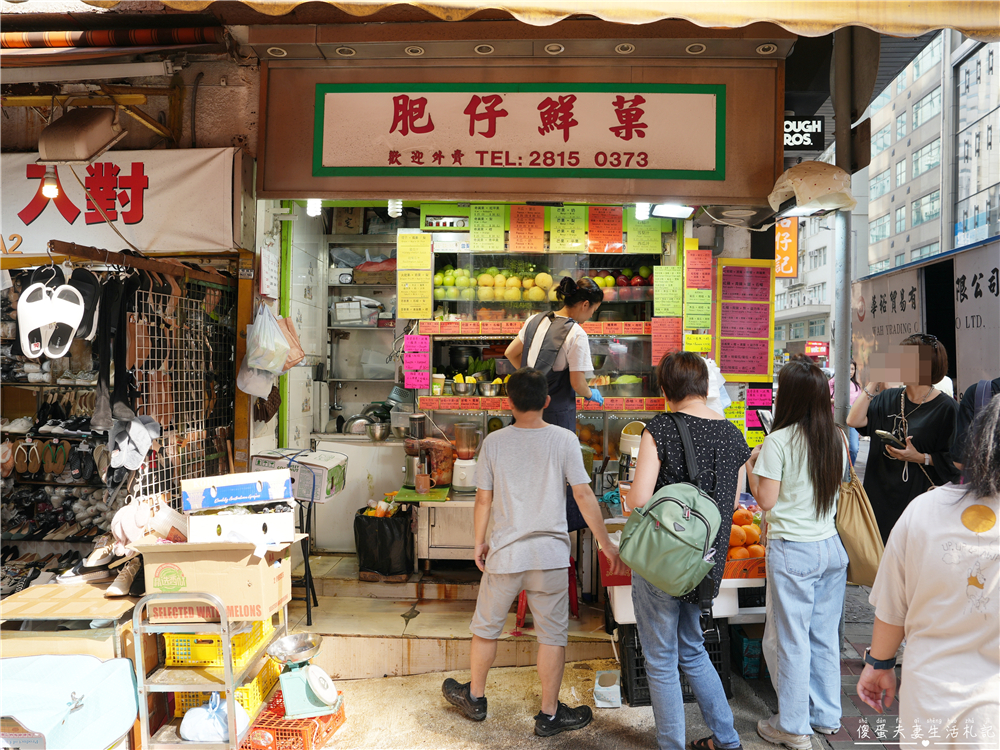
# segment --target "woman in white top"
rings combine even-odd
[[[546,375],[551,403],[542,415],[545,422],[576,432],[576,396],[602,404],[603,398],[597,389],[587,386],[587,377],[593,370],[589,339],[580,325],[590,319],[597,311],[603,299],[603,291],[591,278],[585,277],[576,282],[564,276],[556,289],[556,297],[564,305],[555,313],[540,313],[529,318],[504,353],[517,370],[524,366],[537,368]],[[586,524],[569,489],[567,496],[567,518],[569,531],[585,528]]]
[[[917,497],[908,504],[891,532],[869,600],[876,609],[871,644],[865,655],[866,665],[856,688],[861,699],[880,712],[891,704],[896,692],[895,654],[904,638],[906,642],[899,707],[899,740],[891,717],[886,721],[889,741],[919,745],[928,742],[936,750],[945,747],[997,747],[1000,734],[1000,531],[996,518],[1000,512],[1000,398],[995,398],[976,416],[965,453],[965,485],[946,484]]]
[[[752,493],[766,513],[767,527],[766,559],[767,601],[763,650],[778,699],[778,713],[757,723],[758,734],[769,742],[798,750],[812,750],[812,731],[834,735],[841,725],[841,683],[838,629],[845,594],[848,557],[834,523],[840,487],[848,459],[845,436],[834,425],[827,380],[821,369],[810,361],[791,361],[780,371],[773,431],[751,455],[748,479]]]

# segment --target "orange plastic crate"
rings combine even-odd
[[[342,692],[338,691],[340,702],[338,710],[330,715],[301,719],[284,719],[285,710],[281,690],[278,690],[241,745],[239,750],[318,750],[326,745],[329,739],[345,722],[345,703]]]
[[[272,659],[267,659],[260,671],[254,679],[235,690],[237,702],[241,704],[251,716],[255,714],[277,681],[280,673],[280,667]],[[203,705],[210,699],[211,693],[193,692],[175,693],[175,717],[182,717],[189,709]],[[220,698],[224,699],[224,695],[220,694]]]

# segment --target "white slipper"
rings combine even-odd
[[[24,355],[32,359],[40,357],[47,345],[52,332],[53,310],[51,288],[40,282],[31,285],[18,298],[18,326],[22,351]]]
[[[83,317],[85,306],[80,292],[72,286],[66,284],[57,288],[52,295],[52,317],[53,329],[44,347],[45,354],[50,359],[58,359],[66,355],[71,345],[77,329]]]

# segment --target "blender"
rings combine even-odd
[[[279,676],[285,710],[285,718],[305,718],[330,715],[338,710],[341,698],[332,680],[325,671],[309,662],[319,651],[322,644],[321,636],[308,633],[299,633],[278,638],[267,650],[268,656],[284,666]]]
[[[456,440],[456,451],[458,457],[454,464],[452,484],[453,490],[458,493],[472,493],[476,492],[475,474],[477,453],[482,441],[482,431],[479,425],[473,422],[459,422],[454,425]]]

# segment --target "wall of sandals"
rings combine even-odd
[[[0,596],[46,582],[79,583],[82,570],[92,582],[114,580],[117,565],[129,557],[121,527],[123,517],[132,527],[148,525],[160,507],[180,508],[180,480],[232,472],[236,293],[228,269],[157,257],[178,267],[177,276],[130,268],[101,268],[64,264],[10,271],[12,285],[0,292],[0,461],[4,574]],[[184,278],[187,267],[218,276],[218,283]]]

